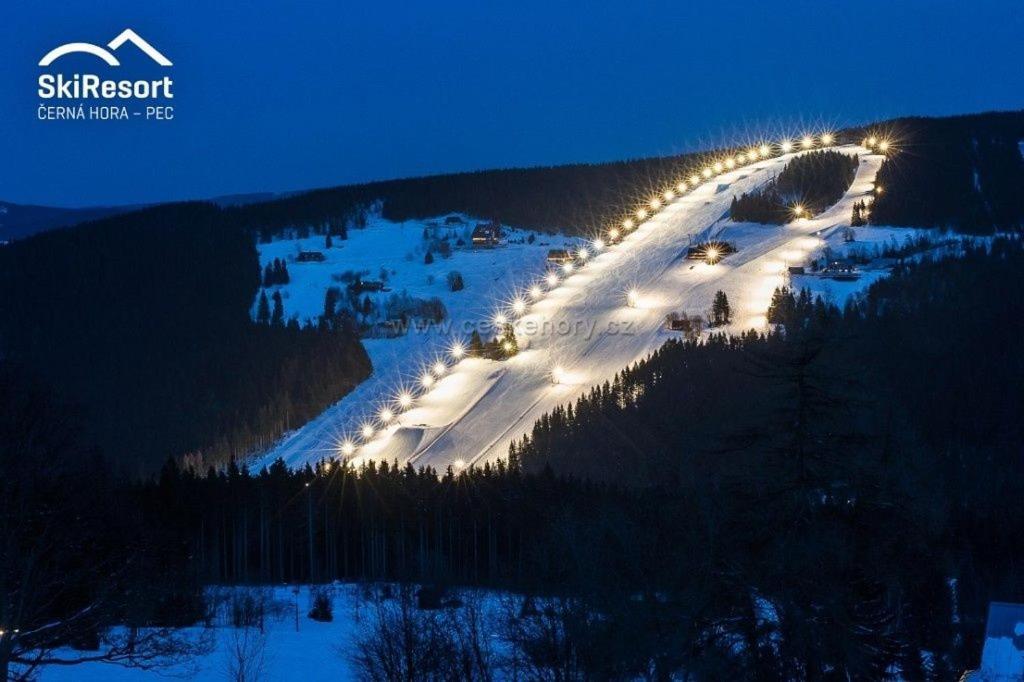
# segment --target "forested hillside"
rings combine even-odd
[[[27,239],[0,250],[0,354],[36,373],[83,413],[88,431],[107,456],[136,473],[150,473],[168,458],[196,452],[214,461],[241,455],[317,413],[369,375],[369,361],[355,336],[345,328],[304,328],[294,325],[253,323],[248,314],[261,280],[252,234],[220,209],[208,204],[180,204],[157,207]]]
[[[1020,147],[1024,139],[1024,112],[1008,112],[941,118],[905,118],[873,126],[870,130],[878,130],[891,137],[896,151],[880,170],[876,180],[884,191],[875,199],[870,219],[873,224],[948,228],[964,233],[989,234],[994,231],[1019,230],[1024,222],[1024,165]]]
[[[735,221],[782,224],[797,218],[812,217],[837,202],[853,182],[859,162],[859,157],[832,150],[821,150],[799,156],[788,162],[779,175],[759,190],[734,197],[730,210],[730,218]]]
[[[544,168],[494,170],[394,180],[321,189],[278,200],[238,208],[242,221],[268,235],[287,227],[322,224],[355,211],[381,199],[385,217],[397,221],[456,212],[499,219],[505,223],[533,229],[583,234],[620,219],[627,209],[721,153],[741,151],[745,148],[598,164],[581,164]],[[878,178],[886,190],[876,206],[872,219],[876,224],[947,227],[964,232],[991,232],[994,228],[1019,227],[1024,216],[1024,200],[1012,189],[1021,187],[1024,176],[1018,142],[1024,139],[1024,111],[943,118],[906,118],[855,127],[836,133],[837,142],[860,142],[871,133],[892,140],[893,155]],[[974,170],[979,171],[978,190],[974,190]]]

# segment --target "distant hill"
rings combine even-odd
[[[0,242],[7,242],[25,238],[35,234],[142,209],[152,205],[148,204],[70,208],[22,204],[0,201]],[[232,207],[284,198],[294,193],[257,192],[219,196],[206,200],[222,207]]]
[[[142,207],[138,206],[125,206],[78,208],[62,208],[46,206],[26,205],[0,201],[0,241],[11,241],[24,238],[34,234],[91,220],[95,220],[130,211]]]

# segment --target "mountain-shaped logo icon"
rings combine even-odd
[[[44,67],[48,66],[61,57],[68,54],[77,53],[91,54],[98,57],[111,66],[119,66],[120,63],[112,51],[116,51],[127,42],[130,42],[158,64],[165,67],[172,66],[172,62],[129,27],[107,44],[109,50],[95,44],[78,42],[63,44],[47,53],[39,62],[39,66]]]

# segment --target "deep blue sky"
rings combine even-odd
[[[944,114],[1024,107],[1024,7],[1019,0],[888,2],[561,2],[382,2],[130,0],[5,0],[0,27],[0,200],[70,206],[153,201],[268,190],[286,190],[458,170],[605,160],[670,153],[798,123],[852,123],[905,114]],[[72,41],[106,43],[129,26],[174,61],[177,119],[171,123],[45,122],[36,120],[38,59],[55,45]],[[90,60],[91,70],[103,76],[114,70]]]

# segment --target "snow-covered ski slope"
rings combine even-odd
[[[455,364],[411,407],[387,426],[373,424],[375,435],[352,453],[355,464],[372,459],[445,469],[490,461],[506,456],[510,443],[528,433],[539,416],[574,399],[662,345],[672,334],[663,328],[667,312],[706,313],[717,290],[727,293],[733,312],[731,331],[765,327],[765,314],[774,288],[785,282],[787,264],[798,264],[821,243],[821,239],[849,224],[853,203],[871,193],[883,157],[865,148],[850,145],[837,148],[862,159],[852,186],[837,204],[813,219],[800,219],[782,227],[737,223],[726,219],[732,198],[766,183],[796,154],[787,154],[753,163],[721,174],[679,198],[628,235],[619,244],[592,257],[586,267],[564,278],[561,284],[535,302],[515,324],[521,352],[504,363],[468,357]],[[271,459],[281,456],[292,465],[340,454],[341,434],[359,427],[316,420],[268,455]],[[732,242],[739,250],[714,266],[684,258],[690,242],[710,236]],[[629,290],[637,293],[637,306],[626,305]],[[558,384],[551,379],[557,369]]]

